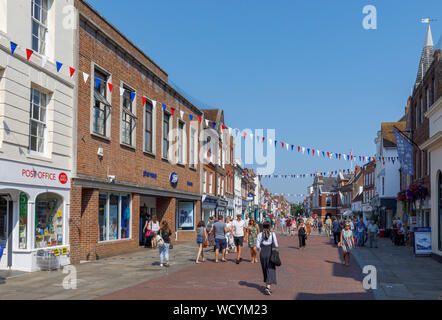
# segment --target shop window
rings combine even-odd
[[[177,219],[178,223],[178,229],[181,230],[194,230],[194,202],[188,201],[179,201],[178,204],[178,215]]]
[[[56,194],[50,193],[45,193],[38,196],[35,203],[35,244],[36,248],[55,247],[53,246],[63,245],[64,231],[63,215],[64,213],[64,205],[62,197]]]
[[[130,195],[120,194],[100,193],[99,200],[99,210],[98,221],[100,230],[99,235],[99,241],[108,241],[124,239],[129,239],[131,236],[131,220],[132,216],[131,211],[131,199]]]

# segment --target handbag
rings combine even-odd
[[[151,235],[152,231],[153,230],[146,230],[145,236],[148,237]]]
[[[270,260],[275,266],[280,267],[282,263],[281,262],[279,254],[279,250],[275,247],[274,246],[274,235],[272,232],[272,246],[271,244],[272,251],[271,255]]]

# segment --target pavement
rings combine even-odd
[[[213,249],[206,249],[207,261],[198,265],[194,263],[196,248],[195,242],[183,242],[174,245],[174,249],[170,251],[172,265],[168,268],[160,267],[157,250],[141,248],[134,252],[76,265],[77,289],[63,289],[63,280],[69,275],[59,271],[28,273],[12,271],[0,271],[0,300],[23,299],[37,300],[42,299],[63,299],[72,300],[95,299],[107,300],[122,299],[149,300],[250,300],[273,299],[288,300],[299,299],[317,300],[334,299],[338,300],[373,299],[438,299],[442,291],[442,271],[441,264],[430,258],[415,257],[409,247],[394,247],[388,239],[380,239],[378,249],[356,248],[353,252],[350,268],[341,264],[339,251],[330,238],[313,234],[308,239],[306,249],[299,250],[297,237],[278,235],[282,265],[277,271],[278,284],[273,287],[273,295],[269,297],[262,294],[263,286],[261,268],[259,264],[251,264],[248,247],[244,250],[243,261],[238,266],[233,262],[236,256],[233,252],[227,256],[228,262],[215,264]],[[373,265],[377,267],[378,289],[367,291],[363,289],[362,282],[364,275],[361,269],[366,265]]]
[[[114,299],[133,300],[148,300],[152,299],[167,300],[246,300],[276,299],[280,300],[309,299],[325,300],[332,299],[352,300],[357,299],[374,299],[373,293],[365,291],[362,287],[362,271],[357,263],[351,263],[350,267],[342,266],[338,249],[331,244],[331,240],[324,236],[309,236],[306,249],[298,250],[298,238],[279,235],[278,239],[282,264],[277,270],[277,285],[273,287],[273,295],[269,297],[263,295],[263,278],[260,264],[251,264],[249,250],[245,250],[243,262],[238,265],[233,262],[236,256],[233,252],[228,255],[226,263],[215,263],[213,253],[208,251],[209,259],[204,263],[187,267],[178,272],[169,274],[152,280],[143,282],[135,286],[114,292],[98,298],[104,300]]]
[[[430,257],[415,257],[412,247],[398,246],[394,246],[390,239],[380,238],[378,248],[361,247],[353,250],[353,254],[362,269],[366,265],[371,265],[375,266],[377,271],[378,289],[373,291],[377,300],[437,300],[442,298],[442,264]]]

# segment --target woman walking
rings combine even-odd
[[[256,223],[254,218],[251,218],[248,226],[247,231],[248,245],[250,249],[252,259],[251,263],[258,263],[258,259],[257,257],[258,251],[256,245],[257,237],[259,233],[260,232],[259,227]]]
[[[161,227],[158,233],[158,234],[162,239],[164,243],[163,245],[159,246],[160,264],[162,268],[164,264],[164,266],[169,267],[169,255],[170,241],[170,237],[172,233],[167,222],[168,221],[163,221],[161,225]]]
[[[263,231],[257,235],[256,248],[260,251],[260,258],[262,270],[263,272],[264,282],[266,286],[264,293],[266,295],[272,295],[271,286],[273,284],[277,284],[276,277],[276,269],[275,265],[271,262],[272,248],[278,248],[278,244],[277,239],[275,233],[271,231],[271,225],[267,221],[263,225]]]
[[[152,220],[149,222],[148,229],[151,230],[151,242],[152,248],[157,248],[156,235],[157,235],[159,230],[160,230],[160,224],[158,220],[156,215],[154,215],[153,217],[152,215]]]
[[[208,241],[208,236],[204,221],[201,220],[198,224],[196,229],[197,237],[198,252],[195,264],[200,264],[199,259],[201,255],[202,258],[202,262],[205,262],[204,254],[204,250],[203,250],[205,241]]]
[[[233,240],[232,233],[233,235],[232,228],[233,227],[232,225],[230,217],[226,217],[226,226],[228,230],[228,231],[226,234],[226,244],[227,242],[226,254],[230,253],[229,252],[229,249],[234,249],[233,246]]]
[[[290,229],[290,234],[291,236],[295,236],[295,232],[297,227],[296,219],[294,219],[296,218],[292,219]]]
[[[341,233],[339,246],[342,247],[343,253],[343,264],[349,267],[351,249],[354,247],[353,233],[350,228],[350,223],[347,222],[345,225],[345,228]]]
[[[298,225],[298,231],[299,247],[300,249],[304,249],[306,245],[306,241],[307,233],[306,226],[303,220],[301,219]]]

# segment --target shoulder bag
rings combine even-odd
[[[272,233],[272,246],[271,244],[272,251],[270,260],[275,266],[280,267],[282,263],[281,262],[279,254],[279,250],[274,246],[274,233]]]
[[[163,247],[165,243],[164,242],[163,238],[161,236],[159,231],[155,238],[156,241],[158,246],[161,247]]]

